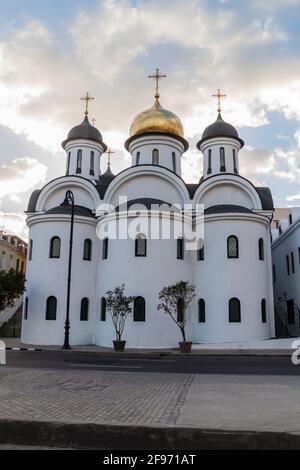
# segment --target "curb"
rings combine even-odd
[[[294,350],[220,350],[212,350],[210,349],[204,350],[194,351],[190,353],[180,353],[182,352],[172,350],[168,351],[135,351],[127,350],[121,353],[123,355],[130,355],[147,356],[147,355],[163,357],[172,356],[198,357],[205,356],[215,356],[230,357],[234,356],[255,357],[290,357]],[[37,352],[61,352],[61,349],[47,349],[30,347],[26,348],[22,347],[6,347],[6,351]],[[73,350],[63,352],[72,353],[72,352],[79,353],[86,353],[102,355],[120,354],[120,353],[113,350],[106,351],[102,350],[76,349],[71,349]]]
[[[18,348],[6,347],[6,351],[23,351],[36,352],[40,352],[44,350],[37,348]]]
[[[0,420],[0,440],[1,444],[24,445],[53,448],[99,450],[213,450],[300,450],[300,434],[283,432],[210,430],[185,427],[155,427],[100,424],[71,424],[52,422],[24,421]]]

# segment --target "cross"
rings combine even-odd
[[[116,153],[109,148],[107,152],[106,152],[108,155],[108,166],[110,169],[111,163],[111,155],[115,154]]]
[[[212,95],[212,97],[214,97],[218,99],[218,113],[221,113],[221,98],[228,96],[226,95],[221,93],[220,89],[218,89],[217,93]]]
[[[94,100],[95,98],[91,96],[90,95],[88,91],[86,95],[86,96],[80,99],[83,101],[86,101],[86,107],[85,114],[87,117],[88,113],[89,101]]]
[[[155,79],[156,81],[156,93],[155,98],[158,99],[159,99],[160,96],[159,91],[159,80],[167,77],[166,75],[162,75],[157,67],[156,72],[156,73],[152,75],[149,75],[150,80],[151,79]]]
[[[94,127],[95,127],[96,120],[94,117],[91,121]]]

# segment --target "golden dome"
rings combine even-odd
[[[130,133],[130,137],[140,134],[153,132],[173,134],[182,138],[184,137],[184,131],[183,126],[180,119],[173,113],[163,108],[160,103],[157,97],[154,104],[151,108],[140,113],[135,117],[131,126]]]

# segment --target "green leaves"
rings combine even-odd
[[[159,298],[160,302],[158,306],[158,310],[163,310],[165,314],[169,314],[171,318],[176,324],[179,327],[183,337],[183,340],[186,341],[185,331],[186,321],[186,312],[189,305],[195,296],[195,286],[190,284],[188,281],[181,281],[176,284],[171,285],[163,288],[159,294]]]
[[[125,296],[125,284],[123,284],[106,293],[106,303],[107,309],[110,314],[115,328],[116,334],[116,340],[121,341],[127,317],[132,313],[132,304],[134,300],[134,297]]]
[[[24,292],[25,288],[25,277],[23,273],[17,272],[14,269],[9,271],[0,271],[0,311],[4,309],[13,305],[15,299],[19,297]]]

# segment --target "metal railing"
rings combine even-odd
[[[294,301],[292,307],[293,311],[289,313],[288,304],[287,300],[280,300],[275,306],[275,317],[276,337],[300,337],[300,310],[297,304]]]

